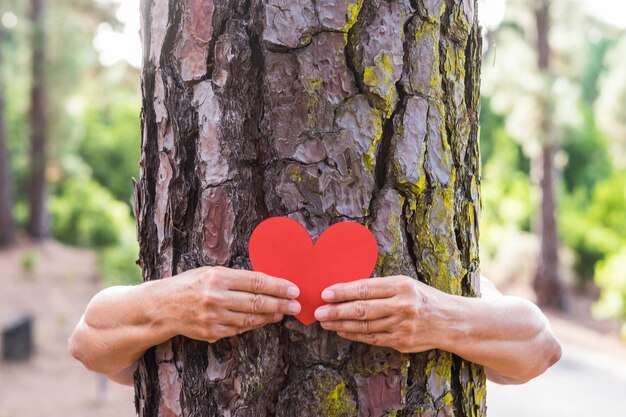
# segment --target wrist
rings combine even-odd
[[[149,328],[155,344],[159,344],[178,335],[177,328],[174,318],[176,317],[176,296],[177,292],[171,288],[171,278],[149,281],[134,288],[144,287],[141,292],[143,296],[141,299],[145,306],[150,306],[150,308],[143,309],[146,313],[145,322]]]
[[[470,331],[468,318],[469,308],[467,304],[467,298],[440,292],[431,305],[432,311],[429,319],[432,323],[433,333],[433,344],[435,348],[454,353],[455,349],[459,344],[464,342],[469,336]]]

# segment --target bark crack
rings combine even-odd
[[[463,406],[463,396],[459,394],[463,392],[461,380],[461,373],[462,371],[461,360],[457,355],[452,354],[452,369],[451,388],[451,392],[458,395],[453,395],[453,402],[456,412],[455,417],[468,417]]]
[[[356,58],[355,53],[353,49],[353,35],[354,31],[358,24],[361,18],[361,13],[358,14],[357,20],[347,34],[347,43],[344,49],[344,54],[345,58],[346,66],[353,76],[355,80],[355,83],[358,94],[366,94],[366,91],[363,85],[363,81],[361,76],[358,71],[355,62]]]
[[[403,193],[399,191],[404,197],[404,203],[401,211],[405,214],[402,217],[403,227],[403,231],[407,244],[407,251],[411,260],[411,263],[415,271],[416,277],[420,282],[425,282],[424,278],[419,272],[417,267],[418,261],[416,250],[416,244],[414,238],[412,234],[408,228],[408,212],[409,214],[408,201],[407,196]],[[415,213],[412,213],[412,216],[415,216]]]
[[[260,42],[259,35],[248,28],[248,34],[249,44],[251,51],[251,60],[254,67],[258,68],[256,94],[258,106],[257,110],[259,115],[254,119],[256,134],[256,160],[252,163],[253,177],[253,188],[255,192],[257,214],[264,219],[269,217],[270,213],[266,201],[266,191],[264,186],[265,180],[266,167],[263,162],[267,157],[266,153],[267,145],[263,140],[263,134],[261,126],[265,116],[265,104],[263,96],[263,80],[265,76],[265,63],[262,46]]]
[[[170,182],[168,192],[170,196],[169,208],[172,219],[172,273],[184,272],[179,268],[187,269],[194,265],[187,265],[186,257],[190,245],[189,232],[193,231],[194,218],[199,202],[199,183],[195,170],[196,152],[196,141],[190,140],[183,141],[179,139],[176,143],[176,154],[179,159],[178,164],[181,170],[176,170],[175,175]],[[185,112],[186,98],[176,94],[170,94],[170,90],[181,91],[188,91],[177,70],[174,53],[167,53],[175,48],[178,29],[182,25],[183,15],[182,6],[178,3],[171,4],[169,28],[164,41],[161,57],[162,63],[163,79],[169,81],[173,85],[166,85],[164,99],[173,124],[174,134],[183,137],[198,137],[198,122],[196,112],[188,112],[194,116],[182,116]],[[182,199],[181,189],[185,191],[185,199]],[[169,57],[169,62],[164,62]]]

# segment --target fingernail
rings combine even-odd
[[[301,308],[300,304],[298,302],[294,301],[293,301],[289,303],[288,308],[289,312],[292,313],[296,314],[300,312]]]
[[[282,320],[284,316],[282,314],[278,313],[275,313],[273,319],[274,317],[274,321],[280,321]]]
[[[325,300],[331,300],[335,297],[335,293],[333,290],[329,290],[327,289],[322,292],[322,298]]]
[[[291,286],[293,287],[289,287],[287,293],[289,298],[294,298],[299,296],[300,292],[299,288],[295,286]]]
[[[321,307],[316,310],[314,315],[317,320],[323,320],[327,318],[328,316],[328,309],[324,307]]]

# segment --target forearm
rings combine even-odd
[[[69,344],[70,353],[84,364],[89,369],[106,375],[116,382],[132,384],[132,375],[136,368],[136,362],[146,350],[177,335],[212,343],[223,338],[237,335],[282,320],[285,314],[297,314],[302,306],[295,300],[299,294],[298,287],[286,280],[251,271],[230,269],[221,267],[203,267],[187,271],[174,277],[146,283],[132,287],[113,287],[102,291],[93,298],[71,337]]]
[[[69,343],[70,353],[84,364],[89,369],[107,375],[113,379],[120,374],[129,374],[129,370],[148,348],[159,344],[174,336],[165,324],[166,316],[163,299],[167,293],[163,288],[167,281],[156,281],[131,287],[113,287],[103,290],[93,298],[71,337]]]
[[[452,352],[465,359],[486,366],[489,378],[499,383],[523,383],[541,374],[560,358],[560,348],[543,313],[533,304],[521,298],[504,296],[484,298],[471,298],[445,295],[438,314],[442,323],[438,328],[443,329],[438,339],[440,348]]]

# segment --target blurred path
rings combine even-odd
[[[489,417],[590,417],[594,416],[611,417],[626,417],[626,360],[571,344],[564,344],[562,360],[543,375],[524,385],[518,386],[500,386],[489,382],[487,400]]]
[[[0,326],[9,322],[13,316],[25,311],[35,315],[34,333],[36,353],[30,361],[14,363],[0,362],[0,417],[129,417],[134,415],[133,394],[132,388],[111,383],[104,385],[98,376],[85,370],[82,365],[67,353],[67,340],[88,302],[100,287],[96,272],[96,259],[93,252],[67,247],[52,241],[48,241],[36,246],[25,242],[9,250],[0,251]],[[33,265],[31,272],[23,266],[28,258]]]

